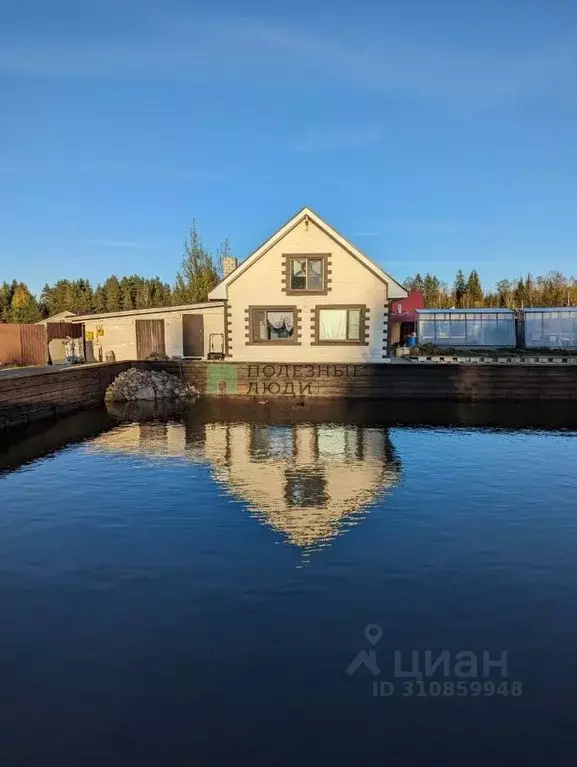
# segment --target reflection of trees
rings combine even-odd
[[[398,483],[400,467],[386,429],[344,424],[289,424],[207,423],[192,419],[183,424],[169,419],[165,421],[154,420],[128,424],[98,437],[93,444],[94,448],[135,452],[146,457],[174,457],[209,461],[214,477],[226,490],[244,501],[257,518],[280,533],[293,544],[308,549],[321,547],[360,519],[375,500]]]

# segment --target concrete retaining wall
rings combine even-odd
[[[535,401],[577,402],[577,366],[539,365],[512,366],[465,364],[455,365],[343,364],[215,363],[202,361],[170,361],[166,362],[125,362],[79,366],[61,370],[0,377],[0,431],[20,425],[101,404],[106,389],[116,375],[132,366],[162,370],[181,376],[204,395],[215,396],[249,397],[264,400],[285,397],[298,401],[307,398],[322,398],[352,400],[432,400],[448,402]]]
[[[184,376],[187,382],[195,385],[202,394],[258,397],[262,399],[284,396],[299,398],[309,397],[355,399],[411,399],[453,401],[536,400],[577,400],[577,366],[536,365],[514,366],[463,364],[458,366],[393,364],[314,364],[176,362],[171,361],[156,363],[141,363]]]
[[[131,366],[130,362],[76,366],[68,368],[38,372],[28,372],[23,370],[21,375],[0,376],[0,431],[101,404],[107,387],[118,374]]]

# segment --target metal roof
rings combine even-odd
[[[507,314],[514,315],[514,311],[506,308],[482,308],[460,309],[453,308],[451,309],[416,309],[415,311],[419,314],[437,314],[441,313],[446,314],[480,314],[478,313],[487,314]]]
[[[540,307],[538,308],[524,308],[520,310],[524,313],[559,312],[577,312],[577,307]]]
[[[103,313],[98,313],[79,315],[70,318],[70,321],[74,323],[92,320],[103,319],[121,316],[141,315],[178,312],[225,306],[223,301],[211,301],[205,303],[159,307],[154,307],[143,309],[136,309]]]

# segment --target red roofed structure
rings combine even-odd
[[[416,310],[424,308],[423,295],[421,291],[411,291],[406,298],[395,300],[389,305],[389,345],[399,344],[404,345],[406,339],[416,328]]]

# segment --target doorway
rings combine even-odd
[[[153,319],[149,320],[135,320],[136,332],[137,359],[142,360],[148,358],[152,352],[157,352],[165,354],[165,331],[164,320]]]
[[[204,326],[202,314],[185,314],[182,316],[183,328],[183,357],[204,357]]]

